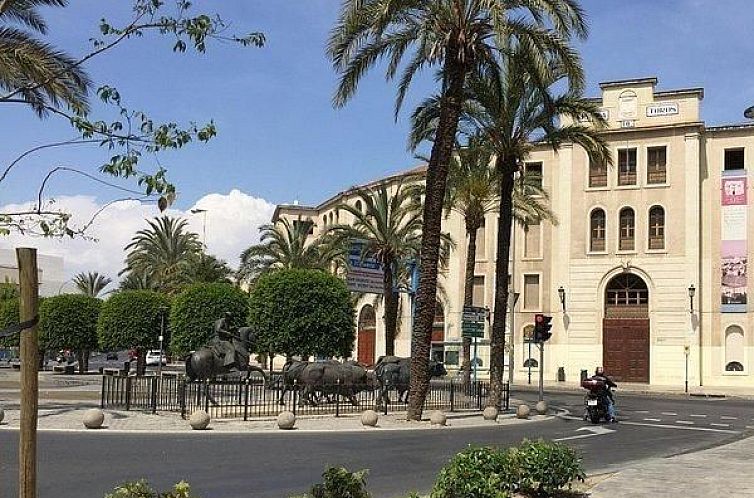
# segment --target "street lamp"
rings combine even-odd
[[[744,112],[744,117],[746,117],[748,119],[754,119],[754,106],[750,106],[752,107],[748,107]]]
[[[164,324],[165,314],[168,308],[164,306],[159,308],[160,314],[160,325],[159,346],[159,353],[158,368],[157,373],[158,379],[161,379],[162,368],[163,354],[164,330]]]
[[[202,242],[206,249],[206,221],[208,209],[195,208],[190,210],[191,214],[203,214],[203,231]]]
[[[690,313],[692,313],[693,315],[694,309],[694,298],[696,290],[694,285],[692,284],[691,284],[688,289],[688,294],[690,301]]]
[[[563,286],[559,286],[558,291],[559,298],[562,306],[562,310],[565,314],[566,310],[566,292]]]

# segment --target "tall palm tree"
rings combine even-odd
[[[607,164],[612,162],[608,148],[599,131],[606,123],[595,104],[581,98],[579,89],[568,88],[562,93],[556,93],[560,87],[567,87],[564,81],[569,77],[556,62],[548,66],[547,77],[537,82],[526,71],[528,64],[526,54],[514,47],[497,77],[491,78],[476,77],[470,78],[467,86],[469,98],[462,117],[462,129],[472,130],[474,135],[482,137],[495,154],[494,166],[498,177],[498,190],[500,201],[495,279],[496,284],[490,355],[491,394],[487,404],[498,407],[502,395],[505,345],[505,328],[509,288],[509,255],[514,206],[514,176],[537,142],[547,144],[555,150],[565,143],[575,143],[582,147],[592,159]],[[543,82],[547,85],[544,89],[539,85]]]
[[[230,283],[230,276],[234,273],[224,260],[221,260],[212,255],[202,252],[190,259],[190,260],[183,270],[181,277],[185,282],[190,284],[197,283]]]
[[[260,243],[249,247],[241,253],[239,270],[236,275],[237,279],[248,283],[254,282],[260,275],[273,269],[308,268],[316,268],[323,269],[327,267],[327,261],[323,256],[323,246],[322,241],[309,239],[312,223],[311,221],[299,219],[291,222],[287,219],[283,219],[277,224],[268,224],[260,227],[261,234]]]
[[[125,274],[123,279],[119,282],[118,290],[122,291],[125,290],[158,290],[158,286],[151,274],[133,272],[133,271]]]
[[[490,148],[480,143],[478,139],[472,139],[467,146],[458,150],[451,163],[448,180],[448,188],[446,196],[446,214],[455,211],[463,217],[466,232],[467,244],[464,285],[464,306],[473,306],[473,285],[478,231],[484,224],[486,214],[498,211],[499,205],[498,179],[496,170],[492,167],[493,155]],[[513,214],[515,219],[523,225],[547,219],[555,221],[555,216],[547,205],[548,193],[542,188],[540,175],[529,174],[522,177],[513,194]],[[471,338],[463,337],[463,358],[462,369],[464,382],[469,382],[471,361],[470,360]]]
[[[97,297],[112,281],[112,279],[97,272],[90,272],[86,273],[82,272],[74,276],[73,282],[78,290],[83,294],[93,297]]]
[[[78,111],[87,111],[87,93],[92,83],[86,73],[79,67],[75,65],[76,60],[34,36],[47,34],[47,26],[39,11],[39,7],[66,7],[68,0],[1,0],[0,5],[0,89],[8,93],[20,91],[14,101],[29,104],[39,116],[45,115],[47,106],[56,107],[64,105]]]
[[[421,237],[421,209],[415,199],[418,192],[415,186],[405,184],[403,179],[395,186],[394,191],[386,184],[371,188],[359,189],[356,194],[363,208],[343,202],[336,208],[351,214],[355,220],[350,224],[335,225],[328,230],[346,246],[354,242],[361,242],[361,258],[374,258],[381,266],[383,271],[383,303],[385,327],[385,355],[394,355],[399,305],[399,295],[396,289],[401,268],[418,256]]]
[[[126,267],[120,274],[131,273],[150,276],[160,290],[170,293],[177,291],[185,281],[183,277],[186,268],[203,250],[197,234],[188,231],[188,222],[184,219],[162,216],[148,222],[149,228],[139,230],[127,246]]]
[[[583,83],[583,74],[578,56],[569,46],[569,39],[574,35],[585,37],[587,29],[583,13],[576,0],[529,0],[513,2],[506,0],[343,0],[339,18],[330,36],[328,53],[341,79],[334,100],[335,105],[342,106],[353,96],[363,75],[380,60],[387,60],[387,79],[394,79],[402,66],[396,102],[396,116],[415,75],[422,70],[435,69],[441,86],[441,112],[428,163],[421,249],[419,286],[412,342],[411,384],[407,416],[409,420],[420,419],[429,384],[428,364],[436,294],[443,205],[448,171],[463,103],[465,81],[468,75],[496,72],[501,50],[497,40],[510,36],[529,49],[530,71],[536,74],[550,57],[556,57],[576,81]]]

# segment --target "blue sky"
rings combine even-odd
[[[343,109],[333,109],[329,101],[337,80],[324,54],[324,44],[340,3],[336,0],[265,1],[257,0],[227,0],[223,2],[195,1],[195,11],[216,9],[237,31],[262,30],[269,39],[264,49],[211,45],[205,55],[173,54],[170,40],[156,37],[135,40],[86,66],[98,84],[114,84],[132,106],[148,112],[157,119],[182,121],[215,119],[220,136],[205,146],[194,146],[162,158],[181,194],[178,206],[185,209],[206,193],[239,190],[274,203],[289,202],[315,203],[340,190],[414,165],[417,161],[406,151],[407,113],[415,102],[434,89],[430,78],[419,79],[397,124],[393,118],[394,85],[375,72],[365,79],[356,98]],[[750,22],[754,15],[754,3],[749,0],[587,0],[582,3],[590,16],[591,36],[580,46],[588,75],[589,94],[596,94],[598,81],[656,75],[663,89],[701,85],[707,89],[702,116],[709,123],[739,122],[743,108],[754,103],[754,46]],[[127,20],[127,1],[75,0],[69,8],[48,10],[51,41],[73,54],[82,54],[88,47],[88,38],[97,34],[98,19]],[[0,191],[3,203],[27,201],[34,196],[34,187],[49,166],[66,164],[93,171],[107,154],[79,147],[40,154],[25,161]],[[66,125],[53,119],[41,121],[21,108],[5,108],[1,122],[4,140],[0,144],[0,161],[6,162],[33,145],[73,136]],[[112,197],[91,183],[61,176],[53,181],[50,192],[57,195],[84,194]]]

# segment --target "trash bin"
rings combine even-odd
[[[562,366],[558,368],[557,377],[557,381],[560,382],[565,382],[565,373],[564,366],[563,368]]]
[[[582,382],[588,378],[588,371],[583,369],[580,372],[580,379]]]

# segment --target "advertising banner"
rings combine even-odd
[[[721,226],[721,312],[745,312],[747,303],[747,180],[745,171],[722,171],[721,206],[722,221]]]

